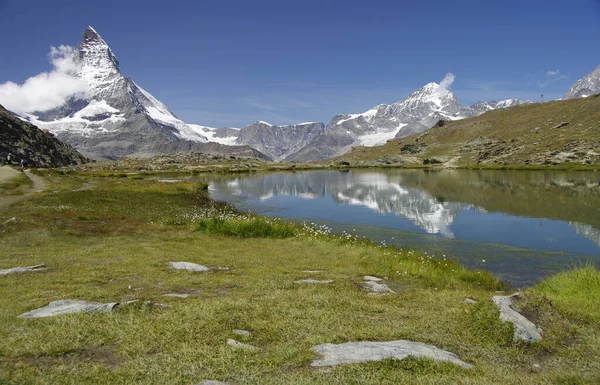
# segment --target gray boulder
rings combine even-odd
[[[195,272],[205,272],[210,270],[211,269],[205,266],[193,263],[187,262],[169,262],[170,267],[177,270],[183,270]]]
[[[90,302],[79,300],[60,300],[51,302],[47,306],[36,309],[20,315],[19,318],[42,318],[55,316],[64,314],[79,313],[83,312],[87,313],[106,312],[112,311],[119,303],[106,303]]]
[[[518,296],[520,293],[516,293],[510,296],[496,296],[492,297],[493,303],[497,306],[500,311],[500,320],[513,323],[514,327],[514,336],[513,340],[516,341],[521,340],[529,342],[536,342],[542,340],[541,331],[538,327],[513,308],[512,297]]]
[[[12,268],[8,269],[0,270],[0,275],[6,275],[16,273],[28,272],[46,270],[46,266],[43,264],[39,264],[37,265],[29,266]]]
[[[389,359],[401,360],[411,356],[419,358],[428,358],[437,361],[450,362],[464,368],[472,368],[472,365],[461,360],[453,353],[438,348],[434,346],[421,343],[404,340],[396,340],[398,341],[378,342],[365,341],[357,342],[350,342],[339,344],[323,344],[315,346],[311,350],[316,353],[321,355],[322,359],[312,361],[311,366],[332,366],[343,364],[359,363],[373,361],[379,361]]]

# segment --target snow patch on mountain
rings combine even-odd
[[[209,141],[231,146],[237,145],[238,135],[223,136],[219,136],[219,131],[222,131],[223,129],[216,128],[199,125],[191,124],[187,125],[196,133],[204,137]],[[239,131],[239,128],[227,128],[232,131],[235,130]]]

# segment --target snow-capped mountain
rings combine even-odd
[[[570,88],[564,96],[563,99],[573,99],[577,98],[586,97],[600,93],[600,65],[594,71],[580,79]]]
[[[497,109],[508,108],[524,104],[529,104],[533,103],[529,100],[524,101],[517,99],[509,99],[501,101],[478,102],[468,107],[466,107],[468,116],[475,116],[480,115],[486,112]]]
[[[324,134],[316,138],[304,148],[286,159],[301,161],[323,159],[343,154],[355,146],[374,146],[383,144],[388,140],[407,136],[424,131],[430,128],[440,119],[449,120],[457,120],[477,115],[493,109],[510,107],[523,103],[531,103],[513,99],[497,102],[480,102],[468,107],[463,106],[448,87],[454,77],[449,73],[440,84],[429,83],[406,98],[389,105],[381,104],[363,113],[336,115],[325,128]]]
[[[149,156],[165,152],[186,151],[201,151],[209,147],[202,145],[209,141],[200,129],[188,125],[179,119],[161,102],[134,82],[121,73],[118,60],[104,39],[91,27],[87,27],[83,35],[83,40],[75,51],[73,59],[79,69],[73,76],[86,82],[89,90],[86,95],[71,98],[59,108],[31,113],[27,117],[30,122],[55,134],[60,139],[73,145],[84,153],[109,158],[116,158],[128,155]],[[236,148],[222,148],[225,152],[235,154]],[[210,150],[220,152],[220,148],[210,145]],[[248,148],[243,148],[242,152],[247,153]]]

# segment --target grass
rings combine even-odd
[[[32,184],[29,178],[25,174],[21,173],[19,175],[3,183],[0,183],[0,195],[23,195],[31,188]]]
[[[600,322],[600,313],[598,309],[600,302],[600,271],[592,264],[574,268],[573,270],[560,273],[545,280],[532,289],[533,293],[544,296],[557,308],[569,315],[582,318],[584,320]]]
[[[558,302],[546,288],[531,293],[521,305],[545,331],[543,344],[524,345],[512,342],[512,326],[501,322],[489,299],[503,286],[490,273],[468,270],[451,262],[412,250],[401,250],[359,239],[349,234],[332,234],[328,228],[268,221],[211,201],[205,190],[192,183],[161,183],[149,180],[75,173],[43,172],[49,190],[0,212],[0,221],[15,216],[23,220],[0,229],[0,268],[46,263],[47,271],[0,277],[0,384],[130,384],[193,384],[208,378],[239,384],[389,384],[398,383],[439,384],[482,384],[597,383],[600,378],[599,322],[550,305]],[[348,365],[324,370],[310,368],[312,345],[364,340],[384,341],[406,339],[436,345],[475,365],[472,371],[421,359]],[[69,315],[36,320],[21,319],[16,316],[60,298],[108,302],[137,299],[148,300],[121,307],[112,313]],[[397,293],[386,296],[371,296],[361,286],[363,274],[379,276]],[[199,274],[168,269],[169,261],[185,261],[228,268]],[[256,351],[240,351],[224,343],[229,337],[258,347]],[[334,280],[330,285],[302,285],[294,281],[308,277]],[[187,300],[162,296],[168,293],[189,293]],[[218,221],[211,233],[195,229]],[[534,363],[542,364],[543,372],[534,374],[529,370]],[[253,332],[247,337],[234,335],[234,328]],[[590,301],[590,312],[598,311],[598,302]],[[476,305],[464,303],[466,296],[478,300]],[[261,223],[261,230],[253,230],[249,223]],[[575,294],[564,294],[583,297],[581,285]]]

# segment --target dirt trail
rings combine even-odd
[[[36,175],[32,174],[30,170],[26,170],[25,173],[30,180],[32,181],[33,185],[31,189],[27,193],[23,195],[12,196],[8,196],[0,197],[0,210],[3,210],[15,203],[28,198],[32,194],[36,192],[40,192],[44,190],[45,186],[45,179]],[[19,172],[7,166],[3,166],[5,167],[0,167],[0,183],[7,181],[19,175]]]

